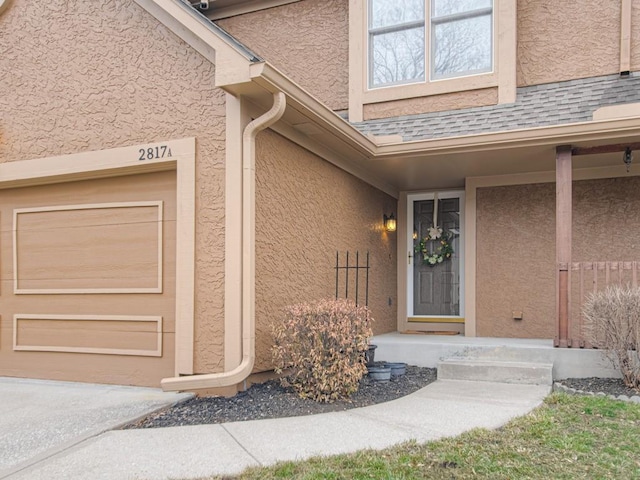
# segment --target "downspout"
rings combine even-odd
[[[242,325],[242,361],[235,369],[226,372],[165,378],[161,382],[162,389],[166,391],[191,390],[231,386],[238,384],[246,379],[252,372],[255,360],[255,140],[258,133],[272,125],[280,119],[284,113],[286,106],[286,96],[281,91],[273,94],[274,100],[271,109],[266,113],[250,122],[243,131],[242,146],[242,299],[242,312],[240,321]]]

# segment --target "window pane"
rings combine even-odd
[[[420,27],[383,34],[373,35],[371,39],[372,43],[372,69],[370,82],[373,86],[417,80],[424,80],[425,75],[424,56],[424,28]]]
[[[492,7],[492,0],[432,0],[432,18],[437,17],[470,11],[482,8]]]
[[[454,75],[492,70],[492,15],[482,16],[435,25],[432,30],[433,42],[433,62],[432,66],[433,78],[441,78]]]
[[[395,25],[413,21],[424,21],[425,17],[424,10],[424,0],[371,0],[370,23],[370,28],[377,28]]]
[[[436,222],[448,239],[449,245],[454,249],[451,257],[439,263],[433,264],[426,260],[421,252],[415,250],[421,240],[429,235],[429,230],[433,225],[434,200],[413,201],[414,233],[413,291],[413,315],[445,315],[458,316],[461,312],[460,281],[461,261],[460,256],[463,248],[461,244],[460,198],[440,199],[437,203],[438,213]],[[436,239],[425,242],[426,251],[430,255],[435,254],[440,246],[440,241]]]

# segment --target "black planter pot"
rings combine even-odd
[[[391,370],[391,376],[394,377],[405,375],[406,371],[407,364],[405,363],[398,362],[396,363],[386,363],[386,366],[390,368]]]
[[[371,379],[375,381],[382,382],[388,382],[391,377],[391,368],[385,365],[373,367],[368,368],[368,374]]]
[[[375,350],[377,347],[377,345],[369,345],[368,349],[365,353],[365,358],[367,367],[372,367],[374,364]]]

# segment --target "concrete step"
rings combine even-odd
[[[454,356],[469,359],[492,360],[532,363],[553,363],[553,357],[556,349],[532,347],[510,346],[482,346],[484,347],[468,348]]]
[[[574,348],[554,348],[552,340],[531,339],[494,338],[430,335],[413,335],[395,332],[375,336],[370,342],[379,346],[376,352],[376,360],[391,362],[402,362],[420,367],[437,368],[438,362],[451,357],[484,360],[495,360],[517,362],[543,363],[554,364],[553,372],[556,379],[593,377],[616,378],[620,376],[619,371],[612,366],[602,350]]]
[[[438,379],[456,380],[479,381],[518,384],[545,385],[553,385],[553,364],[536,362],[520,362],[470,358],[449,358],[439,362],[437,368]]]

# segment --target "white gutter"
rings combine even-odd
[[[340,117],[333,111],[267,62],[253,63],[251,69],[252,82],[269,91],[282,91],[287,93],[289,106],[297,110],[315,124],[323,128],[353,150],[348,153],[365,161],[375,161],[389,158],[400,159],[404,157],[427,156],[485,151],[495,149],[517,148],[535,146],[551,146],[595,140],[605,141],[622,133],[627,137],[634,137],[640,134],[640,116],[628,116],[617,118],[595,118],[590,121],[516,129],[512,130],[480,133],[450,137],[403,141],[395,141],[391,138],[386,138],[384,142],[378,142],[360,132],[357,128]],[[228,92],[243,91],[238,85],[221,85]]]
[[[243,131],[242,148],[242,295],[242,312],[240,321],[242,325],[242,362],[235,368],[227,372],[166,378],[161,381],[161,385],[164,391],[191,390],[231,386],[236,385],[245,380],[252,372],[255,360],[255,140],[258,133],[272,125],[280,119],[285,112],[286,104],[286,95],[280,91],[273,94],[274,100],[270,110],[247,125]]]

